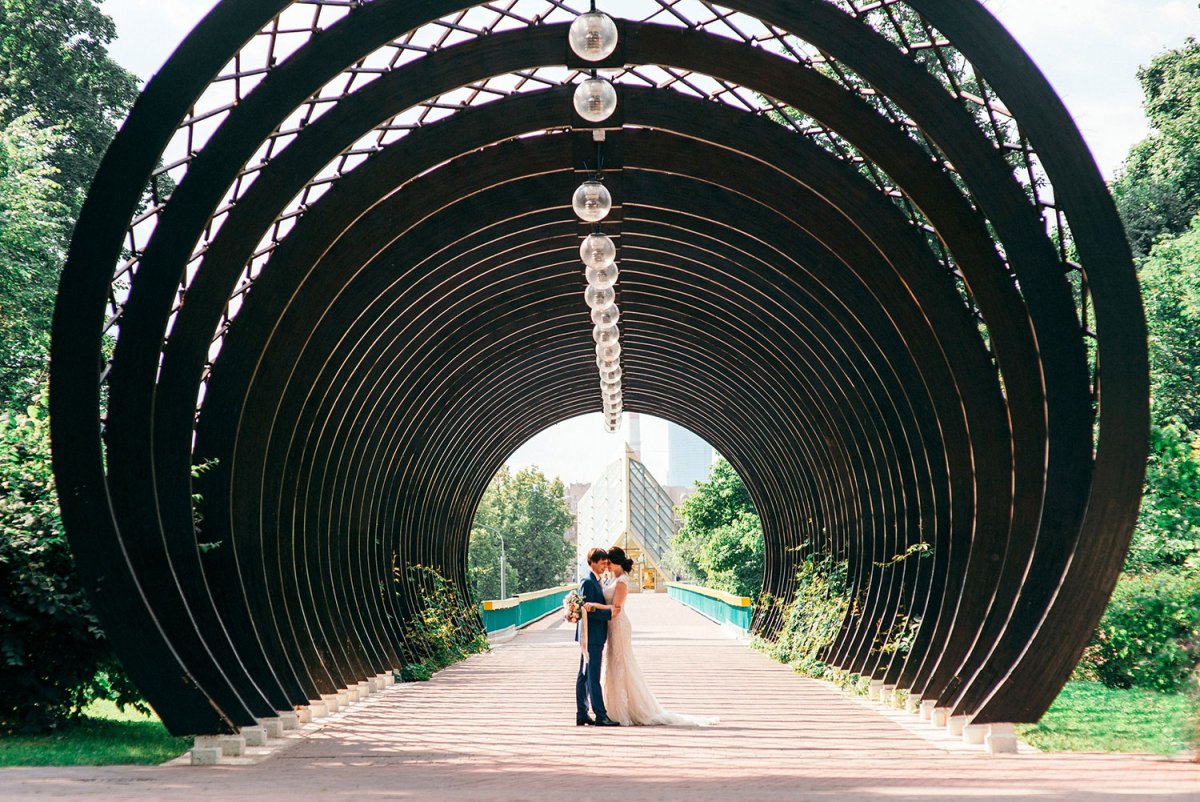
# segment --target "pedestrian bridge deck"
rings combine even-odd
[[[255,763],[238,766],[0,770],[0,798],[143,799],[249,798],[270,799],[386,798],[498,800],[537,799],[653,800],[838,799],[1117,799],[1200,800],[1200,766],[1147,757],[1106,755],[987,755],[978,747],[960,747],[915,718],[847,696],[827,684],[804,678],[723,634],[718,626],[663,595],[640,595],[629,601],[638,657],[652,686],[668,710],[721,716],[719,726],[701,729],[575,727],[574,722],[574,674],[579,654],[568,627],[555,616],[532,625],[514,639],[438,674],[431,682],[396,686],[288,736],[289,744]]]

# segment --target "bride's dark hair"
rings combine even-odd
[[[613,547],[608,550],[609,562],[620,565],[627,574],[632,571],[633,561],[627,557],[623,549],[617,547]]]

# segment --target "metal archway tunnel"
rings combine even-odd
[[[601,6],[619,22],[617,52],[593,65],[567,48],[568,25],[587,8],[583,0],[502,0],[472,6],[450,0],[225,0],[208,15],[149,84],[104,160],[81,216],[62,281],[54,329],[51,396],[56,473],[66,527],[99,617],[128,671],[174,734],[228,733],[400,665],[411,648],[403,634],[421,596],[392,569],[425,564],[464,584],[470,518],[488,479],[518,445],[554,423],[601,407],[578,245],[588,232],[569,205],[581,179],[599,170],[616,203],[601,227],[618,245],[624,406],[677,421],[710,441],[742,474],[763,520],[768,552],[764,591],[788,599],[799,562],[815,551],[847,559],[856,601],[826,659],[981,723],[1036,721],[1065,682],[1101,614],[1122,564],[1140,497],[1148,427],[1145,329],[1130,251],[1104,182],[1063,105],[1009,34],[973,0],[625,0]],[[604,123],[587,123],[572,107],[573,87],[595,66],[614,81],[618,111]],[[880,648],[907,627],[907,650]],[[770,633],[777,617],[760,614],[755,627]],[[931,557],[895,561],[915,547]]]

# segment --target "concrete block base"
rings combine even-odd
[[[880,697],[882,702],[886,705],[893,706],[895,703],[896,685],[885,685],[882,687]]]
[[[304,709],[308,711],[310,721],[316,718],[327,716],[330,711],[325,701],[322,700],[318,701],[310,701],[309,705]]]
[[[343,709],[349,706],[352,701],[357,701],[352,698],[347,690],[339,690],[336,695],[339,709]]]
[[[936,700],[920,700],[920,717],[924,720],[928,721],[931,720],[932,712],[936,705]]]
[[[358,684],[358,688],[361,700],[366,698],[376,690],[369,681],[360,681]]]
[[[945,707],[935,707],[931,711],[930,721],[934,726],[940,728],[945,727],[949,717],[950,709]]]
[[[332,714],[337,712],[346,705],[341,703],[337,694],[322,694],[321,698],[325,705],[327,710],[327,714]]]
[[[282,738],[284,730],[283,722],[277,717],[266,717],[259,719],[259,724],[264,730],[268,738]]]
[[[219,751],[221,756],[230,757],[242,756],[245,752],[246,742],[242,735],[210,735],[196,736],[194,740],[194,747],[201,749],[215,748]]]
[[[883,682],[880,680],[872,680],[869,685],[868,690],[868,699],[872,701],[880,701],[881,699],[883,688]]]
[[[377,693],[383,690],[384,686],[383,681],[381,676],[376,676],[368,679],[368,683],[371,693]]]
[[[313,712],[312,705],[302,706],[297,709],[296,713],[300,725],[304,725],[312,722],[313,718]]]
[[[292,711],[280,711],[279,718],[285,731],[298,729],[300,725],[300,718],[298,712]]]
[[[921,703],[920,698],[910,694],[906,700],[905,705],[905,711],[911,714],[918,714]]]
[[[262,725],[258,726],[242,727],[241,734],[245,739],[246,746],[251,747],[261,747],[267,745],[267,731]]]
[[[1012,723],[994,723],[988,726],[988,732],[985,741],[988,752],[992,754],[1015,754],[1018,750],[1018,743]]]
[[[207,765],[217,765],[221,756],[221,750],[217,747],[193,747],[190,752],[190,762],[192,766]]]
[[[968,724],[964,726],[962,735],[964,742],[974,745],[983,745],[987,733],[988,725]]]
[[[385,683],[385,687],[389,687],[395,684],[395,675],[393,671],[388,671],[383,674],[384,679]]]
[[[954,715],[949,717],[947,724],[947,729],[949,734],[954,737],[961,737],[963,733],[964,728],[969,722],[970,717],[966,715]]]

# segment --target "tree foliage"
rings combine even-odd
[[[1153,416],[1159,422],[1178,421],[1190,430],[1200,430],[1200,395],[1196,392],[1200,384],[1200,217],[1194,217],[1190,228],[1176,238],[1164,238],[1155,245],[1148,258],[1143,260],[1139,275],[1146,309],[1152,382]]]
[[[575,550],[563,535],[573,520],[564,500],[564,487],[559,479],[550,480],[537,468],[525,468],[513,474],[505,467],[493,479],[483,496],[476,511],[469,552],[469,574],[473,597],[478,600],[499,598],[499,572],[500,534],[504,539],[508,570],[506,576],[508,594],[538,590],[560,584],[570,576]]]
[[[0,697],[0,731],[43,731],[79,714],[83,707],[94,698],[110,697],[122,704],[139,704],[137,694],[112,659],[109,645],[91,611],[80,584],[62,526],[51,468],[46,394],[44,390],[26,413],[0,413],[0,686],[6,690]]]
[[[54,129],[37,128],[33,111],[0,125],[0,401],[6,408],[27,403],[44,369],[57,280],[68,223],[65,206],[57,200],[60,188],[55,179],[57,171],[49,161],[60,134]],[[0,117],[4,116],[5,104],[0,100]]]
[[[1183,46],[1160,55],[1137,73],[1145,96],[1144,105],[1151,129],[1150,135],[1132,148],[1113,187],[1115,198],[1137,256],[1147,254],[1159,236],[1177,234],[1185,230],[1200,209],[1200,43],[1189,37]]]
[[[764,544],[761,522],[740,476],[726,460],[720,459],[712,467],[708,480],[696,483],[696,492],[687,498],[678,509],[684,523],[673,539],[674,560],[691,577],[705,586],[745,596],[756,597],[761,589],[764,566]]]
[[[0,93],[9,100],[9,108],[0,113],[0,123],[6,124],[19,117],[32,114],[37,128],[57,127],[62,134],[51,155],[51,164],[59,171],[63,202],[74,216],[119,122],[133,102],[138,91],[137,78],[112,60],[106,48],[116,37],[115,25],[95,0],[0,0]]]

